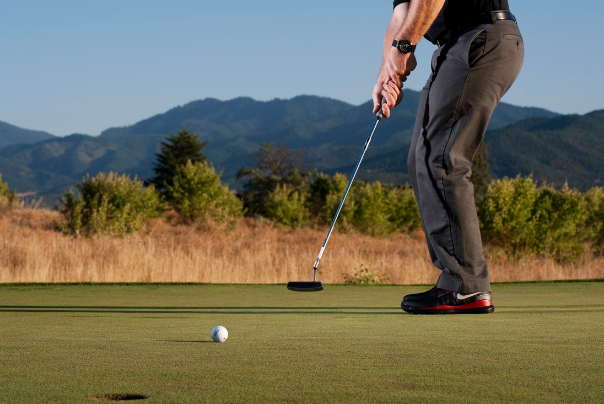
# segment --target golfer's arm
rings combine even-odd
[[[390,42],[394,39],[401,40],[405,39],[410,41],[414,44],[418,43],[430,27],[443,7],[445,0],[411,0],[408,6],[407,12],[402,24],[393,32],[393,36],[390,37]],[[403,3],[395,8],[395,10],[401,6],[407,3]]]
[[[409,7],[409,3],[408,2],[402,3],[396,6],[394,9],[391,21],[389,26],[384,37],[383,47],[383,51],[382,66],[384,62],[387,54],[392,47],[392,43],[394,39],[399,39],[395,37],[397,33],[400,30],[407,15]]]

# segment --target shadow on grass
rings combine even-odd
[[[527,314],[528,313],[542,313],[546,312],[551,313],[568,313],[591,312],[599,312],[604,311],[604,304],[587,304],[583,305],[556,305],[548,306],[544,305],[526,306],[515,306],[495,307],[499,312]]]
[[[127,314],[238,314],[247,315],[252,314],[256,315],[269,314],[273,315],[278,314],[356,314],[360,315],[371,314],[385,314],[390,315],[402,313],[398,306],[388,307],[317,307],[313,306],[293,307],[254,306],[246,307],[152,307],[124,306],[52,306],[0,305],[0,312],[47,313],[104,313]]]
[[[242,315],[301,315],[312,314],[381,315],[398,315],[404,312],[396,305],[385,307],[360,307],[356,306],[342,307],[310,306],[289,307],[285,306],[228,306],[224,307],[216,306],[171,307],[151,306],[63,306],[49,305],[45,306],[31,305],[0,305],[0,312],[25,313],[35,313],[112,314],[158,314],[163,315],[186,314],[219,314]],[[604,310],[604,304],[564,305],[556,305],[548,306],[544,305],[526,306],[497,306],[496,311],[500,313],[559,312],[569,312],[600,311]]]

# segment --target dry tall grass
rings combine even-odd
[[[229,234],[219,231],[200,231],[190,227],[176,227],[157,219],[138,235],[125,238],[72,238],[55,231],[53,222],[60,220],[58,213],[39,209],[6,209],[0,212],[0,283],[77,282],[190,282],[213,283],[285,283],[291,280],[309,280],[312,275],[312,266],[326,233],[326,229],[284,230],[265,223],[242,218],[236,230]],[[334,232],[320,264],[318,279],[325,283],[343,283],[344,274],[351,274],[366,266],[373,273],[382,277],[388,277],[393,284],[429,284],[435,282],[439,273],[430,263],[423,235],[419,233],[411,235],[398,234],[388,238],[374,238],[357,234],[339,234]],[[579,264],[572,266],[561,266],[552,261],[532,259],[520,262],[510,261],[500,254],[496,255],[487,251],[493,282],[541,280],[584,279],[604,278],[604,258],[595,259],[586,253]]]

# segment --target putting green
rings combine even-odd
[[[402,312],[399,305],[403,294],[424,291],[426,287],[325,285],[324,292],[300,293],[288,291],[284,285],[0,285],[0,403],[81,403],[97,396],[137,394],[148,398],[135,402],[162,403],[486,403],[601,403],[604,391],[604,282],[502,284],[493,286],[494,315],[414,316]],[[212,343],[209,332],[218,324],[229,330],[229,339],[223,344]]]

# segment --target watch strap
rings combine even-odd
[[[413,44],[408,40],[395,40],[397,39],[393,40],[392,46],[397,48],[397,49],[403,53],[400,48],[399,45],[400,43],[405,42],[409,44],[410,48],[411,49],[407,52],[403,52],[406,53],[412,53],[415,51],[416,47],[417,46]]]

